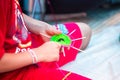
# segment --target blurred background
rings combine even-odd
[[[105,27],[108,26],[116,24],[120,22],[119,11],[120,13],[120,0],[20,0],[20,2],[23,12],[28,15],[36,19],[42,20],[47,22],[51,24],[65,22],[71,21],[80,22],[84,22],[88,24],[93,28]],[[115,22],[114,20],[115,18]]]

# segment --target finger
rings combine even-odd
[[[61,48],[61,44],[60,44],[57,42],[56,42],[59,48]]]
[[[60,49],[62,45],[59,43],[57,42],[53,42],[57,45],[55,46]]]

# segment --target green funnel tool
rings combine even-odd
[[[57,42],[61,44],[62,45],[69,46],[71,44],[71,40],[70,37],[65,34],[59,34],[52,36],[50,40],[51,41]]]

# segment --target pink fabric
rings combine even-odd
[[[71,40],[79,38],[83,37],[82,36],[82,34],[80,29],[78,25],[73,22],[69,22],[71,23],[66,23],[64,24],[68,30],[70,32],[67,34],[71,39]],[[70,48],[69,50],[66,46],[65,50],[66,56],[64,57],[62,53],[60,53],[61,57],[60,56],[60,61],[58,63],[60,66],[65,64],[75,59],[77,54],[78,54],[78,50],[76,50],[70,47]],[[71,46],[73,46],[79,49],[80,49],[82,43],[82,39],[80,40],[79,40],[72,42]],[[69,36],[69,35],[74,29],[75,31],[75,32]]]

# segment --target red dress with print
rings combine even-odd
[[[19,52],[21,52],[25,51],[29,48],[33,48],[39,46],[43,43],[42,39],[38,36],[36,36],[33,34],[29,33],[25,25],[21,12],[19,4],[17,0],[0,0],[0,58],[2,58],[3,54],[9,52],[19,54]],[[58,69],[58,67],[63,65],[75,59],[76,56],[78,52],[77,50],[70,48],[69,51],[66,47],[65,50],[66,55],[64,58],[63,54],[60,53],[60,61],[56,62],[46,63],[39,63],[34,65],[30,65],[16,70],[4,73],[0,73],[0,80],[91,80],[82,76],[71,72]],[[69,37],[74,38],[82,37],[80,30],[76,24],[72,23],[66,23],[64,24],[70,33],[74,29],[76,29],[76,32],[74,33]],[[73,43],[74,48],[75,47],[79,48],[82,42],[83,41],[79,40]]]

